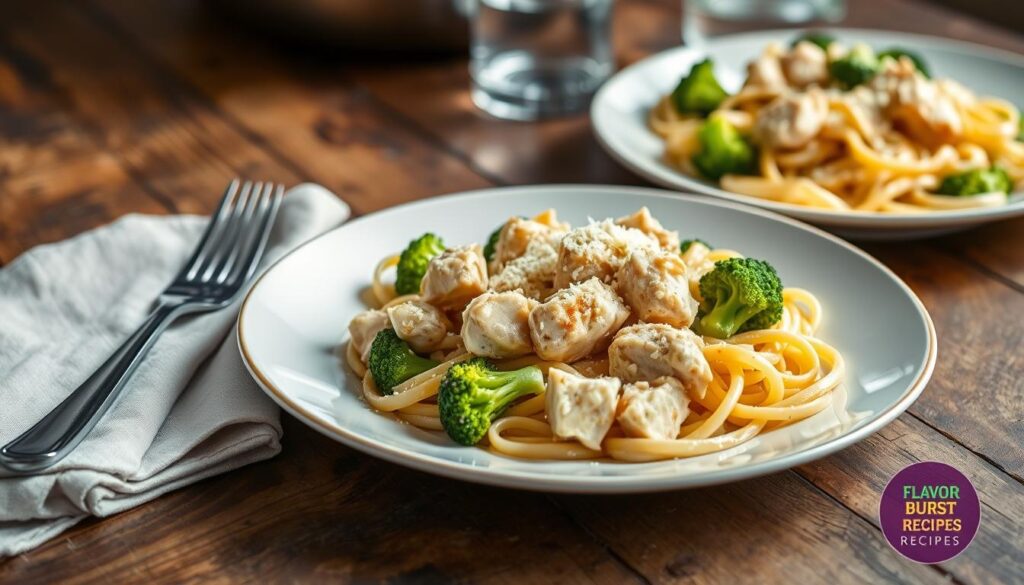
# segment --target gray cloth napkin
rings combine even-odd
[[[179,319],[164,332],[111,408],[79,446],[62,461],[41,475],[18,476],[0,468],[0,557],[24,552],[55,536],[89,515],[106,516],[126,510],[192,482],[274,456],[280,451],[281,431],[278,408],[254,383],[240,360],[233,327],[239,302],[218,312]],[[144,320],[157,296],[184,263],[205,226],[206,218],[130,216],[63,242],[33,248],[0,271],[0,444],[6,444],[41,418],[79,384]],[[289,250],[348,219],[349,208],[324,188],[306,183],[290,190],[284,200],[261,267],[266,267]]]

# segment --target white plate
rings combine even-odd
[[[691,487],[738,480],[794,466],[846,447],[889,423],[916,399],[931,375],[937,350],[931,319],[915,295],[885,267],[856,248],[821,231],[771,213],[726,202],[693,198],[658,190],[607,186],[539,186],[487,190],[418,202],[360,218],[322,236],[285,257],[259,279],[244,302],[239,316],[238,337],[243,360],[258,383],[284,409],[321,433],[368,454],[425,471],[466,480],[509,487],[566,492],[634,492]],[[361,298],[379,259],[403,248],[409,240],[428,230],[440,234],[449,245],[484,241],[493,228],[511,215],[529,215],[551,206],[575,226],[594,218],[623,216],[645,204],[667,226],[773,262],[786,285],[810,289],[821,299],[826,313],[820,335],[847,357],[848,375],[834,407],[794,425],[767,433],[731,450],[688,459],[649,463],[527,461],[510,458],[476,447],[459,447],[442,434],[422,430],[370,409],[362,400],[360,381],[346,369],[337,354],[351,316],[366,308]]]
[[[767,31],[717,37],[701,49],[681,47],[658,53],[622,70],[606,83],[595,97],[591,109],[592,122],[598,140],[611,156],[639,175],[661,186],[724,198],[773,210],[820,226],[840,234],[863,239],[902,239],[934,235],[965,229],[982,223],[1024,215],[1024,193],[1015,194],[1008,205],[997,208],[931,212],[923,214],[888,214],[828,211],[769,201],[727,192],[712,183],[686,175],[663,160],[663,141],[647,127],[647,113],[663,95],[671,91],[692,65],[708,56],[714,60],[718,79],[728,91],[736,91],[743,83],[747,63],[761,53],[766,44],[773,41],[787,43],[799,33],[792,31]],[[1024,104],[1024,57],[978,45],[913,34],[851,29],[836,29],[827,31],[844,43],[863,42],[878,48],[897,46],[919,52],[927,61],[934,76],[955,78],[981,95],[997,96]]]

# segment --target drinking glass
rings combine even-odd
[[[834,26],[846,16],[846,0],[684,0],[683,40],[688,46],[701,46],[708,38],[720,35],[757,30],[784,28],[808,28]]]
[[[613,70],[610,28],[613,0],[474,0],[471,13],[471,55],[472,99],[478,107],[496,117],[518,120],[532,120],[581,112],[586,109],[594,92]]]

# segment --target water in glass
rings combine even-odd
[[[530,120],[579,112],[585,110],[594,92],[614,69],[610,37],[610,17],[613,0],[477,0],[472,15],[471,75],[473,100],[480,108],[497,117],[521,120]]]

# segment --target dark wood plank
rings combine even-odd
[[[31,4],[6,4],[0,8],[0,17],[10,24],[9,43],[51,72],[66,111],[90,131],[101,147],[113,153],[133,176],[141,178],[155,192],[163,195],[165,205],[175,212],[200,213],[208,211],[230,179],[238,175],[295,184],[299,175],[252,144],[245,135],[193,96],[189,95],[123,44],[98,27],[79,5],[45,1]]]
[[[0,581],[15,583],[120,583],[129,582],[174,583],[211,580],[225,582],[310,581],[434,583],[477,582],[515,585],[542,581],[575,584],[640,583],[636,575],[615,560],[542,495],[483,487],[429,476],[356,454],[289,418],[283,453],[275,460],[254,465],[167,495],[149,504],[104,521],[92,521],[34,551],[0,564]]]
[[[128,212],[165,213],[166,208],[145,193],[113,156],[100,153],[95,155],[72,158],[55,167],[21,174],[0,180],[0,259],[13,259],[28,248],[39,244],[61,240],[115,219]]]
[[[564,183],[581,182],[643,184],[642,180],[624,170],[595,144],[588,118],[579,116],[527,124],[493,119],[478,111],[468,97],[469,78],[464,60],[439,66],[416,65],[401,75],[377,68],[359,67],[352,75],[393,108],[440,139],[445,146],[466,159],[475,169],[498,182],[520,184],[548,182]],[[408,100],[408,87],[416,87],[415,105]]]
[[[159,76],[180,76],[194,86],[197,95],[253,140],[306,179],[315,180],[342,196],[360,214],[434,194],[489,186],[488,182],[474,173],[461,160],[442,151],[399,116],[372,98],[365,90],[344,81],[338,68],[307,63],[302,59],[289,60],[258,39],[236,37],[223,21],[211,20],[202,2],[178,2],[161,5],[114,0],[92,11],[118,38],[119,43],[139,44],[147,54],[148,66]],[[211,152],[227,152],[232,146],[220,141],[209,145]]]
[[[941,239],[935,243],[947,252],[961,256],[990,273],[1004,279],[1019,290],[1024,291],[1024,219],[1017,219],[983,226],[966,232]]]
[[[932,460],[946,462],[962,471],[974,483],[982,502],[982,519],[976,539],[960,556],[939,566],[961,583],[1012,583],[1020,579],[1020,551],[1024,549],[1024,535],[1019,520],[1024,517],[1024,485],[957,445],[945,440],[943,436],[916,418],[904,416],[863,442],[832,456],[799,468],[798,472],[877,527],[879,496],[889,479],[903,467],[917,461]]]
[[[1002,0],[932,0],[932,2],[943,4],[958,10],[971,13],[985,19],[998,26],[1013,30],[1024,30],[1024,5],[1006,2]]]
[[[867,249],[888,265],[917,292],[933,317],[939,341],[938,360],[933,380],[910,410],[927,423],[990,461],[1019,480],[1024,481],[1024,406],[1020,400],[1024,385],[1024,357],[1018,349],[1024,344],[1024,320],[1010,317],[1024,314],[1024,295],[948,254],[935,252],[928,244],[873,245]]]
[[[564,506],[652,582],[744,583],[943,583],[944,576],[930,567],[904,561],[885,543],[881,533],[866,521],[854,515],[792,473],[786,472],[760,479],[684,492],[612,498],[558,498]]]
[[[69,158],[81,157],[94,151],[96,145],[87,132],[60,107],[58,86],[49,69],[11,44],[6,31],[0,31],[0,179],[58,164]]]
[[[135,181],[120,160],[103,147],[96,134],[71,114],[56,72],[14,43],[5,29],[0,32],[0,194],[0,263],[11,260],[32,245],[60,240],[112,220],[128,212],[161,213],[167,210],[166,206]]]
[[[1019,52],[1024,48],[1024,37],[1009,30],[994,26],[965,13],[951,10],[926,0],[872,0],[867,2],[847,2],[848,14],[844,26],[911,32],[952,39],[973,42]]]

